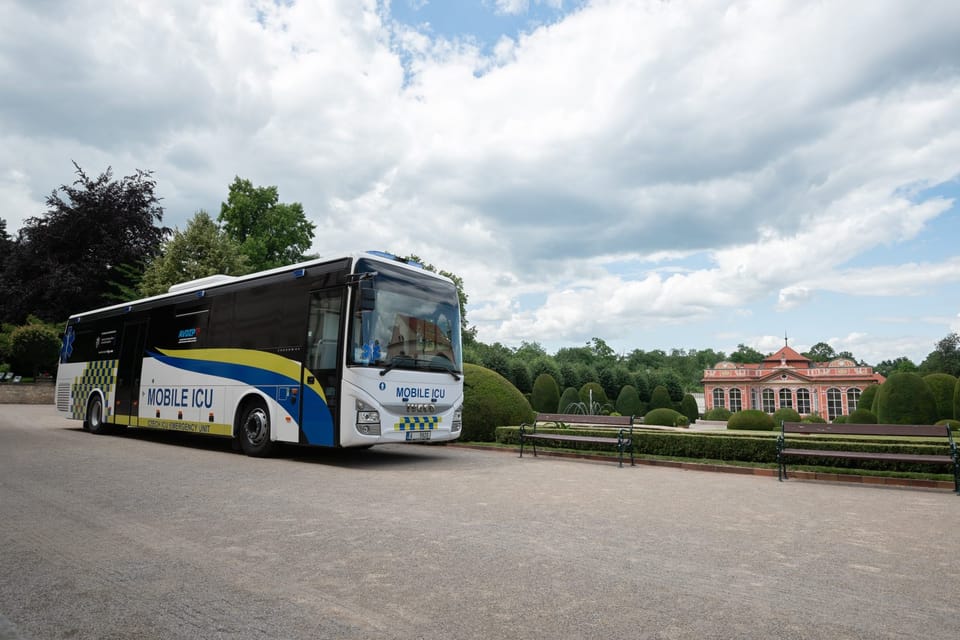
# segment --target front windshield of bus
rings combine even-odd
[[[377,272],[372,278],[375,301],[373,310],[361,311],[359,302],[360,296],[356,294],[352,312],[351,343],[348,355],[350,365],[437,371],[462,372],[459,301],[455,286],[451,283],[379,262],[360,260],[357,265],[357,274]]]

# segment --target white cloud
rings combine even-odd
[[[619,0],[588,3],[556,23],[493,43],[489,57],[474,39],[452,41],[389,22],[377,1],[273,2],[87,2],[6,4],[0,12],[0,201],[11,231],[58,185],[71,180],[73,159],[89,172],[155,169],[169,225],[182,224],[198,207],[216,212],[235,174],[279,187],[282,200],[302,202],[318,226],[314,249],[325,254],[349,248],[377,248],[419,255],[464,277],[470,297],[470,317],[484,340],[582,341],[594,335],[641,344],[667,325],[755,336],[777,329],[755,326],[776,309],[796,316],[818,302],[820,294],[931,297],[958,282],[956,257],[898,252],[957,208],[950,195],[929,197],[925,190],[960,177],[960,7],[950,0],[924,2],[764,3],[712,0],[689,3]],[[500,0],[494,8],[513,15],[531,9],[529,0]],[[832,335],[852,333],[862,317]]]

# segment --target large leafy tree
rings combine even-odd
[[[904,356],[900,356],[892,360],[888,359],[882,361],[872,368],[877,373],[879,373],[885,377],[889,377],[892,373],[899,372],[918,372],[918,367],[910,359]]]
[[[937,342],[935,349],[924,360],[919,367],[920,373],[946,373],[960,378],[960,334],[953,332]]]
[[[838,355],[830,345],[824,342],[818,342],[810,348],[810,350],[802,353],[803,356],[806,357],[815,362],[827,362],[836,358]]]
[[[227,235],[239,244],[243,253],[247,256],[252,270],[257,271],[294,263],[302,260],[312,242],[315,225],[308,220],[300,203],[280,203],[277,186],[255,187],[250,180],[237,177],[230,186],[227,201],[221,204],[221,211],[218,219]]]
[[[47,212],[27,220],[10,250],[0,280],[0,318],[7,322],[22,323],[31,312],[43,320],[62,321],[73,313],[114,303],[119,291],[132,286],[142,265],[158,253],[161,242],[169,230],[161,226],[163,210],[155,193],[156,183],[151,172],[138,170],[132,175],[115,180],[110,168],[96,177],[89,177],[75,162],[76,180],[53,191],[46,201]]]
[[[732,362],[744,364],[751,363],[758,363],[762,362],[765,356],[760,352],[754,348],[741,343],[737,345],[737,350],[731,353],[728,359]]]
[[[218,226],[206,211],[200,209],[188,223],[184,231],[175,230],[172,237],[165,242],[161,253],[148,265],[140,285],[140,294],[148,296],[166,292],[171,285],[216,274],[241,275],[249,272],[248,259],[241,251],[240,245],[230,238]]]

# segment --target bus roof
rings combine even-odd
[[[428,270],[418,263],[408,262],[392,254],[379,251],[367,251],[328,256],[240,276],[232,276],[219,274],[172,285],[166,293],[78,313],[71,315],[68,321],[88,316],[114,311],[130,310],[134,306],[180,296],[186,293],[216,289],[223,286],[255,280],[273,275],[286,273],[347,259],[354,265],[360,259],[364,259],[391,264],[422,275],[452,283],[447,277]]]

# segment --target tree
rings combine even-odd
[[[165,292],[174,284],[218,274],[231,275],[241,275],[249,272],[247,257],[241,251],[240,246],[221,229],[217,225],[207,212],[200,209],[188,223],[184,231],[175,230],[172,237],[164,243],[161,253],[147,267],[140,285],[140,293],[145,296],[156,295]]]
[[[937,343],[934,351],[930,353],[919,367],[920,373],[946,373],[960,378],[960,334],[955,332],[948,335]]]
[[[759,363],[763,361],[764,355],[755,349],[741,343],[737,345],[737,350],[730,354],[729,361],[731,362],[743,364],[752,363]]]
[[[876,373],[879,373],[885,377],[889,377],[892,373],[899,372],[909,373],[910,372],[917,372],[918,368],[909,358],[901,356],[893,360],[884,360],[879,363],[873,368]]]
[[[242,252],[247,256],[252,270],[257,271],[295,263],[304,259],[304,254],[312,243],[315,225],[307,219],[301,203],[280,203],[277,186],[254,187],[250,181],[236,176],[234,181],[229,187],[227,202],[221,204],[221,211],[218,219],[227,235],[240,245]]]
[[[30,312],[47,321],[62,321],[73,313],[108,305],[118,295],[117,286],[133,286],[130,274],[140,272],[144,263],[158,253],[161,242],[169,230],[160,226],[163,210],[155,193],[156,183],[150,172],[138,170],[132,175],[114,181],[110,167],[96,178],[90,177],[74,162],[77,179],[70,185],[63,185],[46,199],[47,211],[40,216],[27,219],[5,263],[0,283],[0,319],[20,324]]]
[[[824,342],[818,342],[810,348],[810,350],[801,354],[805,357],[815,362],[829,362],[837,357],[835,350],[828,344]]]
[[[12,244],[13,244],[12,240],[7,232],[6,227],[7,223],[4,219],[0,218],[0,260],[1,262],[8,253]]]

